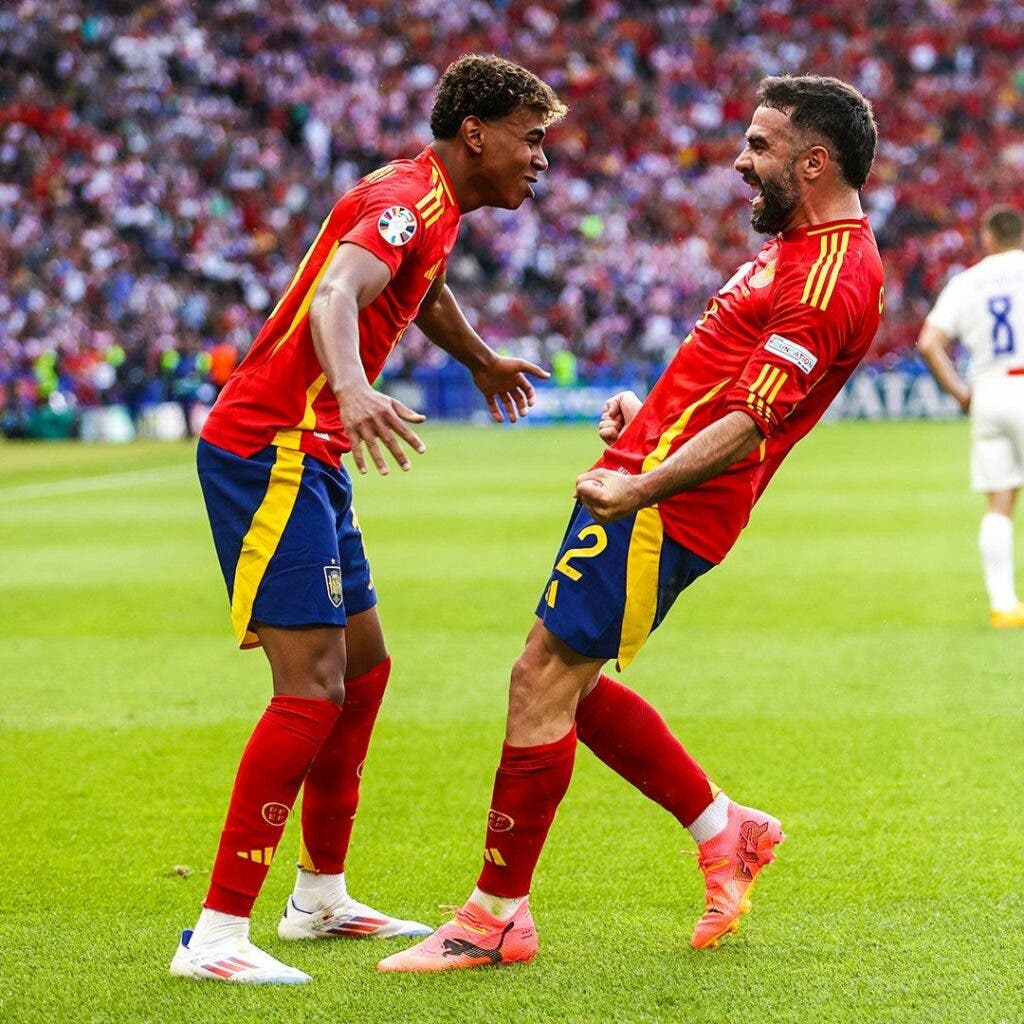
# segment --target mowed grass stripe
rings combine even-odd
[[[975,547],[980,500],[966,491],[966,425],[954,424],[840,425],[818,429],[780,472],[734,553],[680,601],[624,679],[651,698],[726,791],[779,813],[790,837],[755,893],[755,910],[738,936],[711,955],[690,954],[685,941],[702,904],[686,833],[580,748],[575,777],[538,870],[532,903],[541,928],[542,953],[533,966],[434,978],[377,976],[373,964],[399,943],[281,944],[273,931],[292,878],[293,820],[254,916],[253,938],[315,976],[314,985],[289,991],[178,983],[165,974],[179,929],[191,925],[204,892],[236,760],[270,689],[262,655],[236,652],[188,445],[0,447],[4,485],[52,488],[0,506],[0,769],[7,797],[4,870],[0,877],[0,1019],[7,1021],[501,1021],[872,1022],[1017,1021],[1022,1007],[1018,809],[1024,796],[1024,636],[989,631]],[[473,885],[500,738],[508,670],[521,645],[571,507],[572,480],[599,452],[592,430],[440,428],[424,431],[430,450],[409,473],[354,482],[396,668],[366,772],[349,873],[354,893],[385,908],[436,923]],[[72,479],[131,476],[115,486],[69,492]]]

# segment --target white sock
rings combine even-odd
[[[719,792],[712,802],[687,828],[696,843],[701,845],[720,833],[726,826],[728,819],[728,808],[731,801],[724,792]]]
[[[1014,581],[1013,524],[1011,518],[997,513],[986,513],[982,518],[979,533],[978,544],[982,559],[985,581],[992,610],[1001,612],[1014,610],[1018,602]]]
[[[345,901],[348,897],[344,873],[334,874],[312,872],[299,868],[292,896],[293,902],[299,910],[309,913],[322,909],[327,909]]]
[[[478,888],[474,888],[469,900],[492,916],[501,921],[508,921],[527,897],[511,898],[504,898],[483,892]]]
[[[232,915],[203,907],[189,944],[189,949],[195,949],[198,945],[211,944],[227,941],[244,942],[248,940],[249,928],[249,918]]]

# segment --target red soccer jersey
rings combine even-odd
[[[391,350],[414,319],[433,280],[443,271],[458,232],[460,214],[446,170],[429,146],[416,159],[395,161],[361,179],[332,209],[286,290],[213,407],[201,435],[206,441],[245,457],[270,444],[300,450],[334,466],[351,446],[341,424],[338,406],[313,347],[309,309],[322,276],[337,248],[351,242],[379,257],[393,273],[389,284],[358,316],[360,359],[370,382],[378,376]]]
[[[759,448],[712,479],[658,503],[666,534],[715,564],[723,559],[748,521],[751,510],[788,452],[819,420],[868,349],[880,321],[883,298],[883,270],[873,234],[866,218],[791,230],[766,242],[755,260],[741,268],[712,301],[632,421],[596,465],[633,475],[652,470],[695,434],[735,409],[752,417],[764,438]]]

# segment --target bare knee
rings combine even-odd
[[[589,680],[587,667],[566,662],[548,634],[534,632],[514,664],[511,674],[506,739],[514,746],[532,746],[556,741],[572,728],[579,693]]]
[[[999,514],[1011,518],[1013,516],[1017,493],[1015,489],[989,493],[987,501],[987,511],[990,513]]]
[[[345,657],[343,651],[340,658],[336,651],[324,651],[313,662],[308,676],[310,685],[318,692],[314,695],[342,706],[345,696]]]
[[[256,629],[271,665],[275,692],[279,695],[299,696],[314,699],[328,700],[341,705],[344,700],[344,682],[346,667],[346,647],[344,630],[335,628],[318,628],[306,630],[289,630],[256,624]]]
[[[509,723],[521,724],[527,721],[536,719],[542,716],[547,696],[545,682],[553,667],[551,655],[528,644],[516,660],[513,666],[510,679],[509,702]]]

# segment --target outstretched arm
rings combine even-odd
[[[488,346],[467,321],[452,292],[442,278],[437,281],[425,300],[416,319],[417,325],[432,342],[450,354],[470,370],[475,384],[486,399],[493,419],[497,422],[503,422],[502,407],[512,423],[525,414],[535,401],[534,389],[526,374],[543,379],[550,374],[527,360],[499,356]]]
[[[376,299],[390,281],[391,273],[387,265],[362,247],[345,243],[337,251],[326,269],[310,306],[310,321],[314,348],[328,383],[337,399],[342,423],[352,445],[352,455],[361,474],[366,472],[363,444],[381,475],[389,472],[380,445],[386,447],[404,471],[410,468],[409,457],[399,442],[399,437],[420,454],[426,450],[422,441],[406,423],[420,423],[426,418],[400,402],[373,389],[366,376],[359,353],[358,312]]]
[[[576,482],[576,496],[598,522],[603,524],[618,520],[644,507],[691,488],[719,474],[754,450],[763,439],[753,420],[744,413],[733,411],[706,427],[680,447],[676,452],[651,471],[637,476],[630,476],[604,469],[593,469],[579,476]]]
[[[953,397],[964,412],[968,412],[970,407],[970,390],[960,377],[947,351],[951,339],[941,330],[933,325],[924,323],[917,342],[917,348],[939,385]]]

